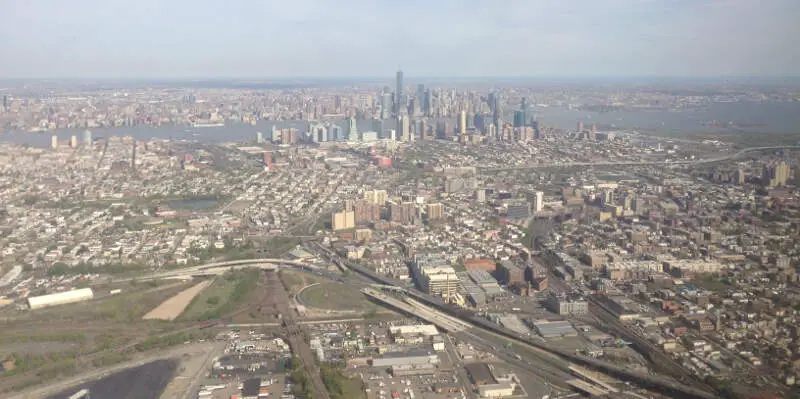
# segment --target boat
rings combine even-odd
[[[217,127],[223,127],[226,125],[223,123],[196,123],[191,126],[194,128],[198,128]]]

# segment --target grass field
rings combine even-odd
[[[335,310],[344,310],[365,311],[374,309],[376,306],[367,300],[365,296],[357,289],[352,286],[336,283],[322,283],[310,287],[302,291],[300,298],[305,305],[312,308]]]
[[[215,319],[233,312],[250,299],[258,284],[261,272],[257,269],[247,269],[229,272],[218,278],[199,295],[195,297],[185,311],[178,319],[186,321],[193,320],[206,320]]]
[[[60,321],[83,322],[111,321],[115,322],[130,323],[139,321],[144,314],[157,306],[162,302],[188,287],[186,283],[170,283],[162,282],[154,287],[142,284],[135,287],[135,291],[106,297],[84,302],[57,306],[25,312],[18,315],[14,319],[22,321],[43,320],[50,322]]]

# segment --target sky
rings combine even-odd
[[[368,77],[391,76],[400,66],[408,77],[654,77],[796,76],[800,74],[800,25],[795,21],[800,12],[799,0],[240,0],[218,1],[195,0],[0,0],[0,78],[227,78]]]

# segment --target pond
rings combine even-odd
[[[208,210],[213,208],[220,202],[216,199],[210,198],[204,198],[202,199],[192,199],[176,200],[165,202],[171,209],[182,210],[192,210],[199,211]]]

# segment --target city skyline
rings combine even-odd
[[[440,2],[421,8],[422,4],[351,1],[346,6],[318,1],[280,2],[240,2],[235,9],[220,11],[209,3],[193,3],[144,1],[130,4],[84,0],[63,5],[53,2],[9,2],[0,20],[0,52],[4,60],[0,78],[144,78],[323,77],[340,78],[385,76],[401,65],[407,76],[492,77],[636,77],[795,76],[800,68],[800,49],[790,44],[800,31],[790,18],[800,12],[800,3],[778,0],[761,3],[742,0],[676,1],[666,5],[654,1],[553,2]]]

